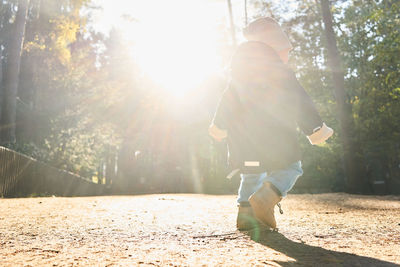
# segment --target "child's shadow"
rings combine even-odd
[[[376,259],[343,252],[337,252],[318,247],[307,245],[303,243],[298,243],[288,239],[281,233],[264,229],[257,229],[243,233],[248,234],[251,238],[254,241],[284,254],[289,257],[294,259],[295,261],[284,262],[280,261],[273,261],[282,266],[364,266],[400,266],[396,264]],[[271,261],[266,261],[265,264],[271,264]]]

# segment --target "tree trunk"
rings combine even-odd
[[[3,127],[4,129],[2,135],[3,142],[8,143],[16,141],[15,135],[16,115],[16,106],[18,86],[20,68],[21,56],[26,24],[29,0],[19,0],[18,9],[14,25],[14,35],[7,48],[8,52],[7,62],[5,70],[4,85],[4,100]]]
[[[336,37],[333,28],[333,21],[330,7],[329,0],[321,0],[321,8],[325,29],[327,52],[328,66],[332,72],[332,77],[335,94],[337,105],[340,127],[341,125],[341,140],[343,148],[343,154],[345,177],[346,191],[350,193],[365,193],[367,189],[368,185],[363,174],[361,161],[357,157],[357,150],[351,134],[354,127],[354,122],[352,116],[352,110],[350,105],[346,100],[346,95],[344,85],[344,73],[342,69],[340,57],[336,42]]]
[[[21,61],[21,65],[19,77],[18,96],[22,101],[23,111],[19,112],[17,107],[17,114],[16,118],[17,122],[16,129],[16,139],[20,142],[32,142],[36,143],[40,141],[37,135],[39,122],[38,123],[37,112],[35,108],[36,90],[37,85],[35,79],[37,75],[38,58],[37,54],[34,50],[22,54]],[[24,38],[25,42],[35,41],[35,37],[40,33],[40,8],[41,0],[30,0],[29,9],[29,21],[26,25]]]
[[[231,31],[232,41],[233,46],[236,46],[236,39],[234,23],[232,8],[231,0],[227,0],[229,16],[230,24]]]
[[[3,98],[3,91],[4,93],[3,86],[3,60],[2,56],[3,52],[2,48],[0,46],[0,123],[1,121],[2,116]],[[1,126],[1,122],[0,124]]]
[[[3,106],[5,101],[4,98],[4,76],[3,76],[6,63],[5,59],[7,56],[7,50],[6,52],[7,43],[9,42],[8,37],[8,27],[10,27],[9,22],[12,16],[11,8],[7,7],[3,2],[0,7],[1,8],[6,8],[6,11],[4,15],[0,20],[1,27],[0,30],[0,44],[3,48],[0,48],[0,57],[1,61],[0,63],[1,67],[0,92],[0,126],[2,126],[2,119],[4,107]],[[1,140],[1,129],[0,131],[0,142]]]
[[[41,0],[31,0],[33,1],[32,6],[32,14],[33,20],[34,18],[37,22],[39,20],[40,16]]]
[[[245,28],[248,24],[248,19],[247,4],[247,0],[244,0],[244,9],[245,23]]]

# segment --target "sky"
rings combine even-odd
[[[161,86],[166,88],[178,96],[195,87],[207,78],[214,74],[222,71],[223,67],[222,58],[218,49],[218,42],[221,37],[217,25],[229,27],[227,2],[223,0],[132,0],[128,1],[118,0],[96,0],[95,4],[102,7],[92,14],[93,28],[97,31],[106,33],[113,27],[119,29],[126,40],[132,44],[132,52],[135,60],[145,73]],[[236,22],[244,20],[244,1],[233,0],[232,5]]]
[[[219,21],[227,19],[228,12],[226,0],[171,0],[167,1],[163,0],[103,0],[95,0],[94,3],[103,9],[95,13],[94,20],[95,28],[100,31],[106,31],[113,25],[120,26],[126,23],[121,17],[123,15],[128,15],[136,19],[140,23],[151,23],[158,18],[178,19],[187,17],[199,20],[198,23],[206,22],[207,23]],[[233,12],[236,21],[244,20],[244,0],[232,0]]]

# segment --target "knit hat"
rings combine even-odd
[[[272,18],[268,17],[264,17],[255,20],[248,25],[243,31],[244,36],[247,40],[252,41],[257,41],[262,42],[272,47],[276,51],[281,51],[287,49],[292,49],[292,46],[287,36],[284,32],[280,26],[277,21]]]
[[[249,41],[239,45],[231,60],[231,74],[233,79],[237,81],[244,82],[264,80],[272,81],[277,79],[281,76],[277,74],[283,70],[285,66],[276,51],[271,47],[262,42],[256,41]]]

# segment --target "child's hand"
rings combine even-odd
[[[316,145],[321,144],[331,137],[334,132],[333,130],[324,123],[323,123],[322,127],[319,128],[314,130],[313,134],[312,134],[309,136],[307,136],[311,144]]]
[[[208,130],[209,133],[215,140],[219,141],[223,141],[222,140],[227,137],[227,131],[225,130],[219,129],[216,125],[212,124],[211,124]]]

